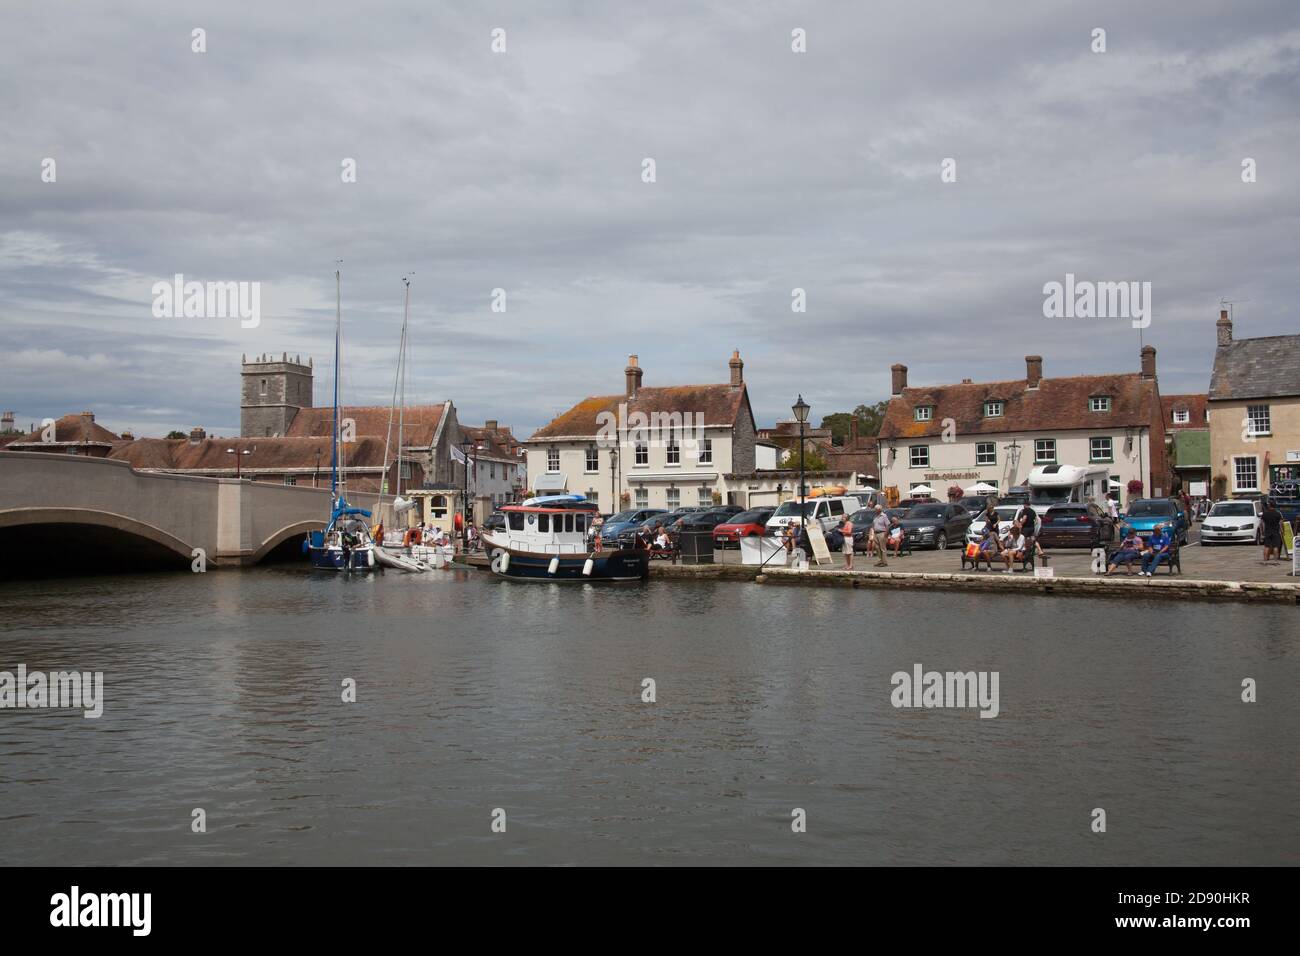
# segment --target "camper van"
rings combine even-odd
[[[809,497],[804,503],[804,514],[810,519],[816,520],[824,532],[838,525],[840,521],[861,509],[862,505],[857,496]],[[786,525],[799,522],[800,502],[795,498],[782,503],[766,523],[766,534],[771,535],[778,535],[782,533]]]
[[[1109,477],[1108,467],[1101,465],[1081,466],[1055,464],[1035,467],[1028,478],[1030,504],[1041,518],[1051,506],[1063,504],[1086,503],[1090,500],[1100,504],[1104,501]]]

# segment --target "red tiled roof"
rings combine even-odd
[[[444,404],[407,406],[404,413],[403,432],[405,445],[426,447],[433,444],[444,412]],[[356,436],[379,436],[381,440],[388,434],[390,414],[392,414],[392,442],[397,442],[397,415],[387,406],[344,406],[341,416],[354,422]],[[330,438],[333,426],[333,407],[301,408],[296,414],[285,437],[298,438]]]
[[[114,443],[120,441],[120,437],[94,422],[92,414],[88,427],[80,413],[61,416],[55,423],[54,441],[60,443]],[[42,443],[41,429],[31,434],[14,436],[5,444],[20,445],[30,445]]]
[[[1016,431],[1084,430],[1101,426],[1118,427],[1150,425],[1155,417],[1156,383],[1138,373],[1042,378],[1037,389],[1029,391],[1026,379],[984,383],[967,383],[904,389],[901,396],[891,398],[879,434],[880,439],[928,437],[942,435],[944,419],[953,418],[958,434],[992,434]],[[1089,410],[1091,396],[1110,396],[1110,412],[1093,412]],[[1004,405],[1003,415],[987,419],[982,413],[985,401],[1002,401]],[[914,409],[921,405],[934,405],[933,417],[927,421],[915,421]]]
[[[1206,416],[1207,394],[1186,394],[1161,396],[1162,410],[1166,429],[1207,428],[1208,424]],[[1175,410],[1189,412],[1189,420],[1184,423],[1174,422],[1173,415]]]
[[[328,436],[322,438],[254,438],[204,439],[196,443],[182,439],[142,439],[118,444],[108,457],[129,462],[133,468],[207,472],[236,469],[235,458],[227,449],[240,453],[240,470],[246,473],[260,470],[289,469],[303,473],[316,471],[318,459],[321,473],[328,473],[330,465],[331,443]],[[383,465],[385,440],[382,436],[363,436],[343,447],[344,465],[350,467],[379,467]],[[395,449],[390,449],[390,459],[396,457]]]
[[[658,414],[703,415],[705,426],[734,425],[748,402],[746,386],[733,387],[728,384],[708,384],[664,387],[644,387],[639,389],[635,398],[629,401],[624,394],[588,397],[538,430],[529,438],[528,442],[563,437],[591,437],[597,435],[602,424],[597,417],[606,412],[617,417],[620,404],[626,403],[628,416],[638,412],[648,415]]]

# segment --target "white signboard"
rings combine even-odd
[[[779,538],[768,536],[748,536],[740,538],[741,563],[745,565],[766,565],[772,567],[786,566],[788,556],[783,543]]]
[[[808,534],[815,559],[818,564],[831,563],[831,556],[822,530],[819,523],[814,520],[808,524]]]
[[[1048,567],[1040,567],[1036,566],[1034,570],[1034,578],[1044,578],[1049,579],[1054,578],[1054,568]]]
[[[1204,497],[1208,495],[1207,487],[1207,483],[1203,481],[1194,481],[1189,483],[1189,493],[1191,497]]]

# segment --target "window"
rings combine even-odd
[[[587,446],[585,460],[585,470],[589,473],[593,473],[599,471],[599,453],[597,445]]]
[[[702,438],[699,444],[699,453],[698,462],[701,464],[712,464],[712,442],[710,438]]]
[[[634,466],[648,466],[648,443],[639,441],[635,443],[634,452]]]
[[[266,379],[260,379],[260,393],[262,396],[266,396],[268,392],[268,384]]]
[[[550,473],[558,473],[560,470],[560,453],[558,448],[549,448],[547,454],[547,471]]]
[[[648,492],[645,487],[635,489],[634,494],[634,504],[637,509],[643,509],[648,507]]]
[[[1259,491],[1257,458],[1253,456],[1240,456],[1233,459],[1234,473],[1234,490],[1238,492]]]
[[[934,406],[916,406],[914,414],[915,420],[920,422],[933,420]]]
[[[666,492],[666,501],[668,509],[675,509],[680,506],[680,489],[671,486]]]
[[[285,476],[283,480],[284,485],[294,486],[297,484],[297,480],[296,476]]]
[[[710,488],[706,486],[700,486],[698,489],[698,504],[702,506],[708,506],[712,505],[712,492]]]
[[[1089,400],[1089,410],[1093,412],[1107,412],[1111,411],[1111,396],[1092,396]]]
[[[508,513],[508,518],[510,529],[514,531],[522,531],[524,528],[524,521],[525,517],[523,513],[519,512]]]
[[[1039,439],[1035,441],[1035,463],[1056,463],[1056,439]]]
[[[996,444],[993,442],[981,442],[976,444],[976,465],[996,465],[997,461],[996,452]]]
[[[679,441],[676,436],[668,438],[666,445],[666,465],[680,465],[681,459],[681,450]]]
[[[1108,436],[1104,437],[1094,437],[1090,438],[1090,462],[1108,462],[1113,461],[1113,439]]]
[[[1001,417],[1004,412],[1004,403],[1001,401],[989,401],[984,403],[983,411],[984,417]]]
[[[1190,420],[1190,414],[1189,410],[1183,409],[1175,409],[1173,412],[1173,424],[1187,424]]]
[[[930,462],[929,449],[928,445],[918,445],[909,447],[910,459],[910,467],[929,467]]]
[[[549,513],[544,512],[537,515],[537,530],[540,532],[549,532],[550,528],[550,517]]]
[[[489,479],[496,479],[496,470],[495,463],[489,461]]]
[[[924,482],[911,482],[909,490],[909,496],[913,496],[911,493],[917,488],[924,486]]]
[[[1248,436],[1264,436],[1271,435],[1271,418],[1269,405],[1249,405],[1247,409],[1247,422]]]
[[[599,492],[594,489],[588,489],[585,496],[593,505],[599,507]]]
[[[574,531],[581,534],[585,534],[587,527],[586,522],[587,518],[586,514],[580,512],[575,514],[574,519]]]

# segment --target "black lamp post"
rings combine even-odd
[[[321,451],[318,447],[315,454],[315,469],[313,475],[313,488],[318,487],[318,481],[321,455]]]
[[[468,543],[469,505],[468,492],[469,460],[468,454],[474,447],[474,443],[469,440],[462,440],[459,444],[463,457],[462,465],[463,475],[462,514],[462,526],[461,530],[462,544],[462,552],[467,551]]]
[[[238,480],[241,476],[241,463],[242,457],[250,454],[250,449],[244,449],[240,452],[238,452],[233,448],[228,448],[226,453],[235,455],[236,461],[236,477]]]
[[[799,488],[801,525],[806,517],[805,512],[805,499],[806,489],[804,473],[804,430],[810,409],[809,405],[803,400],[800,394],[795,405],[791,407],[795,417],[799,424],[799,463],[800,471]]]

